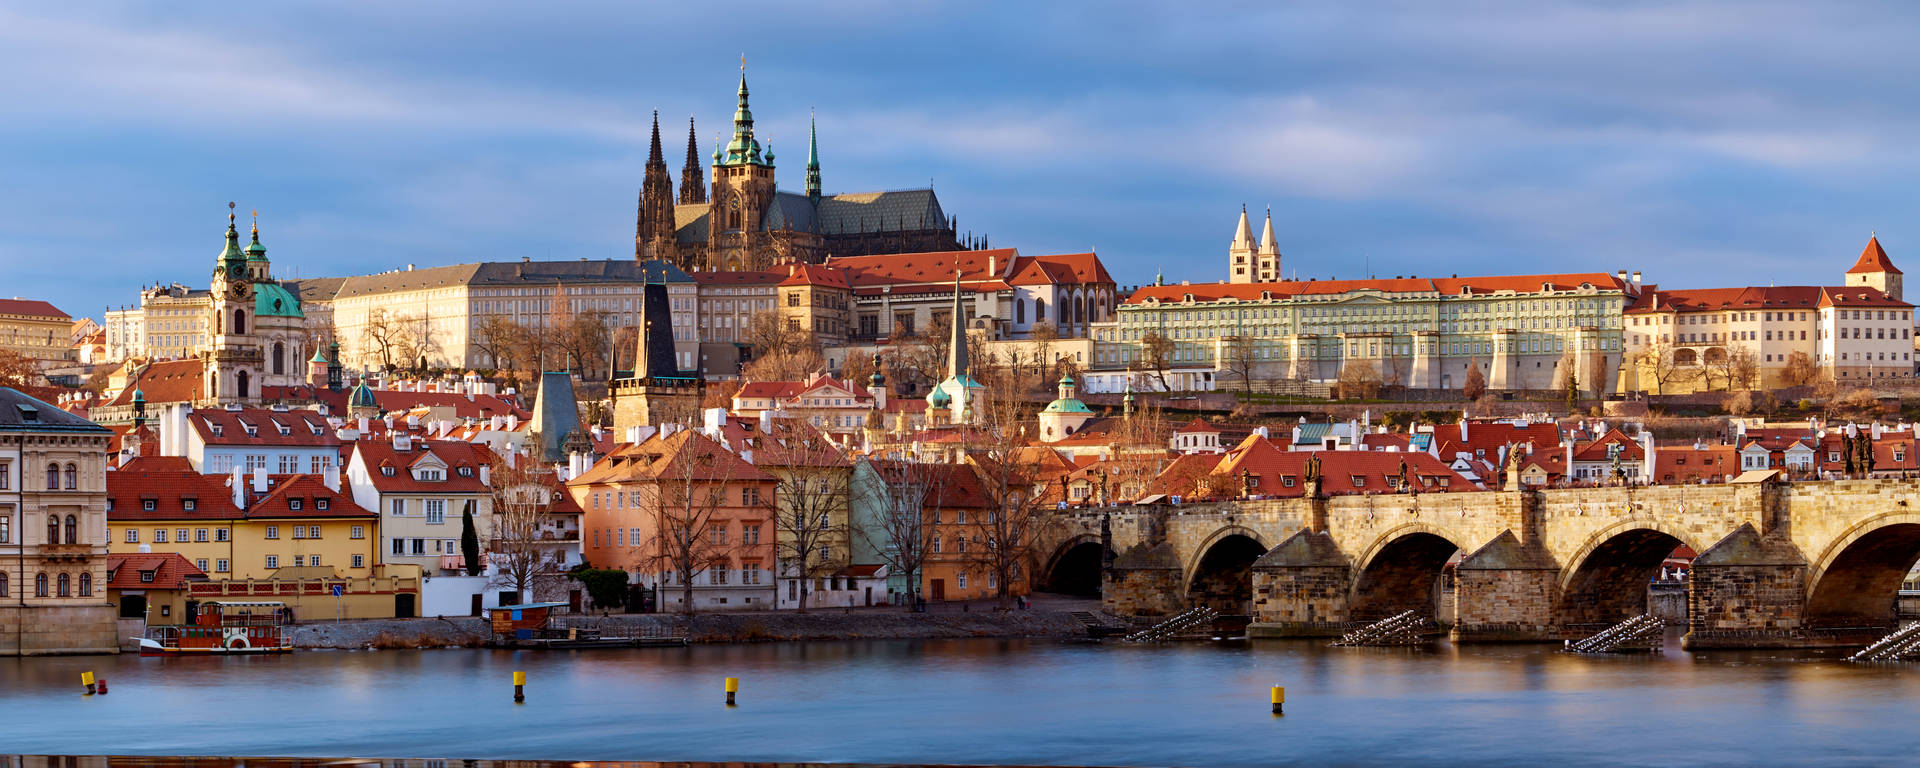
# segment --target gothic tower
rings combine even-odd
[[[678,204],[703,204],[707,202],[705,183],[703,179],[703,167],[699,159],[697,141],[694,124],[694,119],[689,117],[689,133],[686,158],[681,173]]]
[[[658,258],[669,258],[676,232],[674,213],[674,201],[669,170],[664,161],[656,110],[654,117],[649,158],[646,165],[637,218],[635,255],[637,259]]]
[[[775,189],[774,157],[770,147],[764,154],[755,136],[743,61],[732,140],[722,149],[717,149],[711,173],[712,188],[709,204],[708,268],[720,270],[761,269],[768,260],[765,244],[761,242],[762,218],[772,203]]]
[[[806,166],[805,193],[809,200],[817,206],[821,197],[821,189],[820,168],[818,159],[817,124],[810,112],[809,145],[808,159]]]
[[[1229,251],[1230,270],[1229,275],[1231,283],[1249,283],[1257,280],[1254,239],[1244,204]]]
[[[1270,206],[1266,214],[1266,218],[1256,258],[1258,271],[1255,282],[1276,282],[1282,280],[1281,255],[1278,250],[1272,222]]]

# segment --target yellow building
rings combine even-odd
[[[179,457],[140,457],[108,475],[108,521],[111,553],[178,553],[215,580],[266,579],[287,568],[300,568],[303,578],[321,568],[344,578],[370,577],[377,562],[378,516],[356,505],[349,494],[329,485],[318,475],[201,475]]]
[[[0,299],[0,348],[11,350],[36,360],[67,360],[73,356],[71,333],[72,321],[70,316],[44,301],[20,299]]]

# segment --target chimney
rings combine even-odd
[[[409,434],[404,432],[394,432],[392,435],[392,444],[395,451],[400,452],[407,452],[411,450],[411,439]]]
[[[512,431],[517,430],[519,423],[519,419],[517,414],[511,413],[506,415],[506,427],[507,431]]]
[[[1631,274],[1631,282],[1636,288],[1640,286],[1642,282],[1642,273],[1639,271],[1633,271]]]
[[[340,487],[340,475],[338,466],[329,462],[325,472],[322,475],[322,482],[328,489],[337,492]]]
[[[482,484],[490,487],[490,465],[482,463],[479,469],[479,477]]]
[[[997,254],[989,252],[988,257],[988,267],[987,272],[990,277],[998,275],[997,262]]]
[[[246,509],[246,485],[244,477],[244,471],[242,467],[237,466],[232,469],[229,485],[231,491],[233,504],[240,509]]]
[[[363,416],[358,418],[358,433],[363,436],[369,431],[370,425],[368,417]]]
[[[257,494],[263,494],[267,492],[268,488],[268,481],[266,469],[262,466],[254,470],[252,477],[252,491]]]
[[[493,415],[488,418],[488,429],[492,431],[498,431],[502,429],[505,420],[499,415]]]

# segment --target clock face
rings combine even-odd
[[[234,265],[229,268],[229,274],[235,276],[241,276],[244,272],[244,267],[240,265]]]
[[[232,296],[237,299],[243,299],[247,297],[250,287],[246,281],[234,282],[229,289]]]

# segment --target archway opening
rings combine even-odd
[[[1612,625],[1633,616],[1649,613],[1649,594],[1662,566],[1684,543],[1674,536],[1652,529],[1634,529],[1614,535],[1592,551],[1578,565],[1562,596],[1561,621],[1570,627],[1584,630]]]
[[[1202,557],[1188,585],[1189,603],[1195,607],[1208,606],[1225,616],[1250,616],[1252,612],[1252,565],[1268,549],[1247,535],[1232,534],[1215,541]]]
[[[1103,549],[1098,542],[1084,541],[1068,547],[1054,558],[1052,566],[1047,574],[1044,591],[1060,594],[1084,597],[1101,597]]]
[[[1920,524],[1900,523],[1879,528],[1851,542],[1817,578],[1807,602],[1806,617],[1809,626],[1820,628],[1866,627],[1892,627],[1896,622],[1896,602],[1901,584],[1920,555]]]
[[[1460,549],[1445,537],[1425,532],[1413,532],[1394,539],[1375,555],[1356,579],[1353,596],[1349,603],[1350,616],[1354,621],[1371,622],[1408,611],[1439,622],[1446,618],[1440,610],[1444,590],[1443,577],[1447,564]]]

